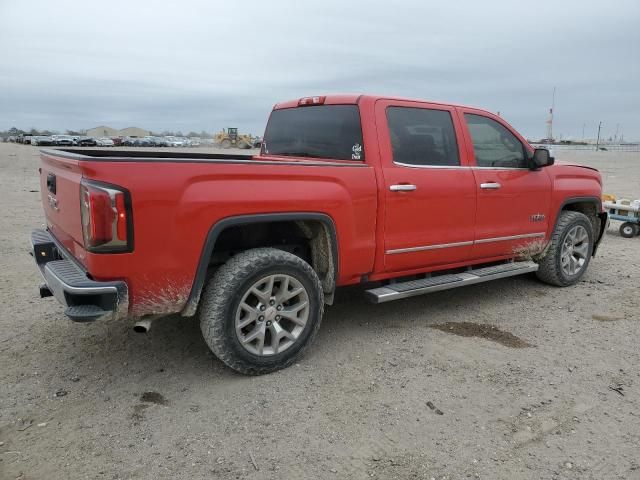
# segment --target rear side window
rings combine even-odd
[[[517,137],[501,124],[487,117],[471,114],[464,114],[472,139],[477,166],[485,167],[522,168],[528,168],[527,161],[525,155],[524,147]]]
[[[394,162],[412,165],[445,166],[456,166],[460,165],[458,150],[454,128],[450,113],[447,111],[408,107],[389,107],[386,112],[393,153]]]
[[[355,105],[320,105],[274,110],[271,114],[263,141],[263,153],[267,155],[275,155],[360,161],[364,161],[364,153],[359,108]]]

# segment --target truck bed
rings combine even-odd
[[[41,193],[48,231],[63,250],[83,267],[91,279],[98,281],[125,281],[128,287],[129,310],[132,315],[170,313],[181,311],[190,297],[206,244],[216,224],[228,218],[253,218],[268,214],[324,214],[340,233],[337,246],[341,252],[336,270],[338,284],[355,283],[373,267],[377,202],[375,169],[365,163],[327,160],[312,158],[265,157],[237,154],[216,154],[188,152],[92,149],[42,149],[41,154]],[[84,246],[81,213],[80,185],[83,181],[116,187],[130,196],[131,240],[127,251],[106,254],[88,251]]]

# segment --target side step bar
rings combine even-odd
[[[514,276],[537,271],[539,265],[528,260],[527,262],[515,262],[494,266],[472,269],[462,273],[448,274],[422,279],[390,284],[385,286],[367,290],[365,294],[366,298],[373,303],[382,303],[390,301],[453,288]]]

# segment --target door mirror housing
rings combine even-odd
[[[537,169],[553,165],[554,163],[554,157],[551,156],[549,150],[541,148],[535,148],[533,156],[531,160],[532,166],[533,169]]]

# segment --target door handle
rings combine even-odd
[[[501,188],[501,184],[496,182],[490,182],[486,183],[481,183],[480,186],[481,189],[497,189]]]
[[[397,185],[392,185],[389,187],[390,191],[413,191],[417,189],[416,185],[408,184],[395,184]]]

